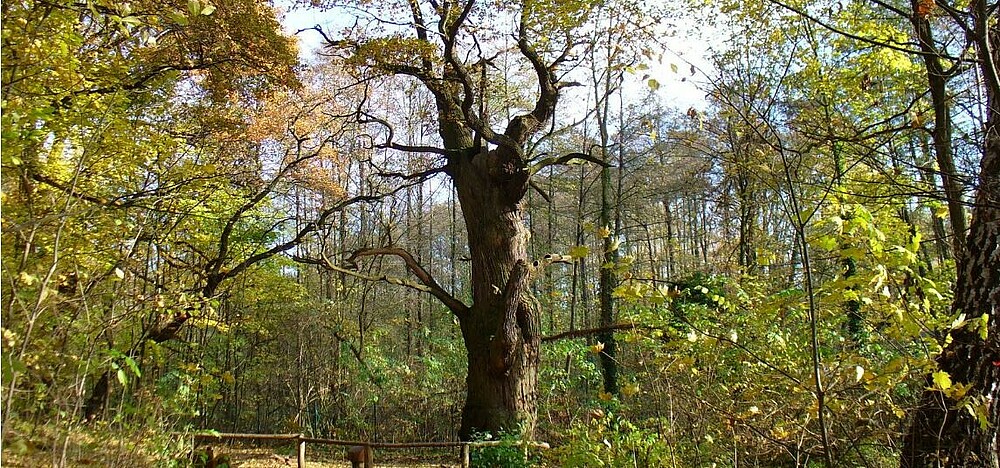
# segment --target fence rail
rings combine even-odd
[[[380,449],[435,448],[460,447],[461,451],[461,468],[470,468],[470,452],[472,448],[498,446],[518,446],[526,448],[549,449],[549,444],[545,442],[529,441],[500,441],[440,442],[383,443],[308,437],[303,434],[258,434],[236,433],[199,432],[195,433],[178,434],[200,440],[284,440],[297,442],[297,468],[305,468],[306,460],[306,444],[333,445],[352,447],[356,446],[365,447],[370,450]]]

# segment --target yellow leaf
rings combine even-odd
[[[612,401],[614,397],[611,393],[601,391],[598,395],[599,399],[607,402]]]
[[[610,235],[611,231],[609,227],[608,226],[604,226],[597,230],[597,233],[600,238],[606,238]]]
[[[26,286],[30,286],[38,282],[38,278],[34,275],[29,274],[23,271],[18,275],[18,281],[22,284]]]
[[[786,429],[782,426],[776,426],[770,430],[771,434],[774,438],[779,439],[784,439],[790,436],[791,432]]]
[[[855,376],[856,382],[860,382],[862,378],[863,378],[865,373],[865,369],[860,365],[855,367]]]
[[[621,298],[631,302],[636,302],[644,298],[645,292],[645,286],[639,283],[633,283],[629,284],[623,284],[615,288],[612,292],[612,297]]]
[[[618,250],[620,246],[620,241],[617,239],[613,240],[612,240],[607,251],[608,252],[612,252]]]
[[[947,390],[952,386],[952,382],[948,373],[944,371],[937,371],[932,374],[932,380],[934,384],[934,388],[938,390]]]
[[[589,253],[589,247],[581,245],[577,245],[569,249],[569,255],[574,258],[577,259],[586,257]]]
[[[598,354],[602,352],[604,348],[604,343],[600,342],[598,342],[590,347],[589,350],[595,354]]]
[[[949,389],[945,392],[950,399],[956,400],[960,400],[965,397],[968,391],[972,386],[971,384],[967,385],[960,383],[956,383]]]

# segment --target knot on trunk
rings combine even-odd
[[[513,339],[509,339],[505,336],[495,336],[490,344],[489,364],[491,374],[495,376],[507,376],[514,365],[517,357],[516,345],[517,347],[516,331]]]

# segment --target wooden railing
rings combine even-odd
[[[472,448],[499,446],[515,446],[527,448],[546,449],[550,448],[549,443],[532,441],[512,441],[505,440],[461,442],[424,442],[402,443],[379,443],[308,437],[302,434],[251,434],[207,432],[184,434],[197,440],[218,440],[295,441],[297,445],[297,468],[305,468],[306,460],[306,444],[334,445],[351,447],[356,446],[365,447],[370,450],[381,449],[438,448],[461,447],[461,468],[470,468],[470,452]]]

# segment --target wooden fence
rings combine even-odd
[[[307,437],[302,434],[261,434],[217,433],[210,433],[184,434],[197,440],[218,440],[295,441],[297,445],[297,468],[305,468],[306,460],[306,444],[311,444],[366,447],[374,452],[375,449],[437,448],[461,447],[461,468],[470,468],[470,452],[472,448],[496,446],[518,446],[528,448],[546,449],[550,448],[549,443],[530,441],[500,441],[444,442],[385,443],[378,443]]]

